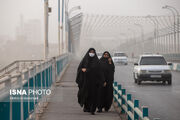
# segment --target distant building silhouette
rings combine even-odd
[[[22,15],[21,18],[20,27],[19,25],[16,29],[16,39],[19,40],[19,39],[23,40],[27,40],[29,43],[34,44],[38,44],[42,43],[42,32],[41,25],[41,21],[37,19],[33,19],[29,20],[26,22],[24,22],[23,17]]]

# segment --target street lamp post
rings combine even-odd
[[[179,36],[179,13],[177,9],[171,6],[165,5],[167,6],[163,6],[162,9],[166,9],[170,10],[173,14],[174,18],[174,43],[175,45],[174,44],[175,50],[175,52],[180,52],[179,43],[180,43]],[[177,29],[176,28],[176,15],[177,17]],[[176,33],[176,29],[177,31]]]
[[[128,28],[128,31],[132,32],[133,37],[132,38],[133,41],[135,41],[134,48],[135,51],[134,52],[137,52],[136,46],[136,41],[135,34],[135,30]],[[133,54],[134,54],[135,53],[133,53]],[[137,54],[138,54],[139,53],[137,53]]]
[[[44,39],[44,59],[46,60],[48,57],[49,52],[48,37],[48,18],[49,14],[47,14],[51,12],[51,8],[49,7],[48,0],[44,0],[44,21],[45,31],[43,32],[45,32],[44,36],[45,34]]]
[[[142,49],[142,53],[144,53],[144,30],[142,25],[140,24],[133,24],[138,27],[139,27],[141,31],[141,35],[142,47],[143,51]]]
[[[61,46],[60,43],[61,45],[60,36],[60,28],[61,30],[60,25],[60,0],[58,0],[58,47],[59,51],[58,49],[59,53],[60,56],[61,52]]]
[[[158,39],[159,29],[159,24],[157,20],[156,19],[152,19],[152,17],[153,16],[149,15],[145,17],[148,18],[153,22],[154,26],[154,38],[153,47],[154,53],[157,52],[158,52],[158,41],[159,43]]]
[[[129,44],[128,39],[128,38],[127,34],[123,33],[120,33],[121,36],[124,36],[127,41],[126,42],[128,47],[128,42]],[[119,48],[124,51],[125,50],[128,50],[126,48],[124,49],[124,46],[123,48]],[[121,43],[120,41],[120,45],[121,47]],[[119,38],[118,36],[117,38]]]
[[[67,30],[67,37],[66,35],[67,39],[66,37],[66,43],[67,53],[71,51],[70,48],[70,41],[69,43],[70,39],[70,33],[69,35],[70,31],[69,26],[68,15],[68,11],[67,13],[69,5],[69,0],[67,0],[65,6],[65,18],[66,26],[65,26]]]
[[[60,7],[61,1],[60,3],[61,0],[58,0],[58,43],[59,51],[59,55],[63,53],[64,46],[62,45],[64,44],[63,41],[63,34],[64,32],[63,33],[64,23],[63,21],[64,17],[64,0],[62,0],[62,5]]]

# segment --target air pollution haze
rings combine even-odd
[[[0,58],[0,68],[6,65],[15,60],[24,59],[43,59],[44,45],[44,0],[0,0],[0,13],[1,17],[0,22]],[[69,11],[72,7],[80,5],[81,7],[81,11],[84,16],[88,15],[96,16],[100,15],[115,16],[145,16],[150,15],[154,16],[165,15],[172,15],[168,10],[162,10],[162,6],[167,5],[171,5],[180,10],[180,0],[69,0]],[[104,29],[95,33],[94,29],[92,24],[89,19],[89,21],[84,21],[87,20],[83,17],[82,27],[81,32],[80,44],[79,46],[83,49],[77,49],[80,57],[86,52],[89,47],[93,47],[100,51],[108,50],[112,51],[118,47],[118,46],[126,41],[126,37],[121,37],[121,42],[116,38],[114,38],[113,34],[107,34],[116,31],[124,31],[124,29],[119,30],[114,26],[108,28],[110,30]],[[54,56],[58,55],[58,0],[49,0],[49,6],[52,7],[52,11],[49,15],[49,44],[50,56]],[[145,30],[146,32],[150,29],[153,31],[151,26]],[[95,25],[93,25],[98,27],[96,29],[102,26]],[[87,34],[83,33],[89,30]],[[84,37],[83,35],[88,35]],[[89,29],[85,28],[89,27]]]

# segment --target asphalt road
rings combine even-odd
[[[149,115],[151,119],[155,118],[159,118],[162,120],[180,120],[180,72],[177,72],[173,71],[172,74],[172,85],[163,85],[162,83],[158,82],[142,82],[141,86],[134,83],[133,74],[133,64],[130,64],[126,66],[122,65],[116,65],[115,77],[115,81],[116,81],[122,85],[122,87],[126,89],[128,94],[129,93],[132,94],[132,97],[137,99],[140,100],[140,104],[149,107]]]

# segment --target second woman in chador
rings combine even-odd
[[[105,81],[102,70],[100,65],[99,60],[96,54],[96,52],[94,48],[90,48],[84,57],[79,65],[77,73],[76,83],[77,83],[79,88],[78,95],[78,100],[79,104],[83,107],[84,112],[91,112],[92,115],[94,115],[97,107],[98,105],[98,93],[99,87],[103,86],[103,85]]]
[[[105,84],[104,86],[99,88],[98,97],[99,95],[98,104],[99,102],[98,107],[98,112],[102,112],[103,107],[107,112],[110,108],[112,103],[113,97],[113,85],[114,77],[115,67],[111,57],[110,53],[106,51],[107,52],[104,52],[100,60],[100,64],[104,74],[105,80]]]

